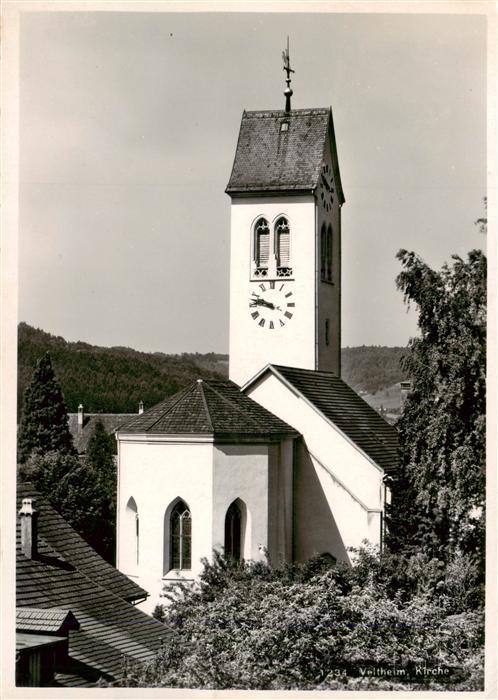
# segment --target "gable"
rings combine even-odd
[[[282,380],[296,393],[303,398],[321,415],[335,426],[360,450],[364,453],[376,464],[387,473],[395,471],[398,466],[398,438],[396,429],[390,425],[368,404],[342,380],[331,372],[327,372],[274,365],[270,365],[243,387],[243,390],[250,390],[260,380],[266,372],[270,372]]]

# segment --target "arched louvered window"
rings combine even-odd
[[[326,271],[326,275],[327,281],[332,282],[332,272],[333,250],[333,241],[332,228],[329,223],[327,230],[327,242]]]
[[[225,520],[225,555],[236,560],[240,560],[241,558],[242,515],[241,510],[236,500],[230,506],[228,509]]]
[[[290,231],[288,221],[284,216],[278,219],[275,225],[275,250],[277,258],[277,266],[280,268],[289,266],[290,262]]]
[[[191,548],[192,530],[191,513],[184,501],[180,500],[173,509],[170,516],[170,568],[178,570],[185,569],[191,569]]]
[[[325,223],[321,226],[320,247],[321,271],[321,280],[326,282],[326,271],[327,249],[327,236],[326,227]]]
[[[254,229],[254,257],[256,266],[264,268],[268,267],[270,251],[270,231],[268,223],[266,219],[260,218],[257,222]]]

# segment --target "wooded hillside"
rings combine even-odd
[[[56,375],[61,385],[69,412],[76,412],[79,402],[83,404],[86,412],[100,412],[133,413],[137,411],[139,402],[143,401],[146,408],[151,406],[187,385],[198,377],[208,378],[222,375],[226,376],[228,372],[228,356],[214,353],[170,355],[162,353],[144,353],[125,347],[101,347],[82,342],[69,342],[62,338],[32,327],[22,321],[18,328],[18,410],[21,410],[24,391],[30,380],[37,361],[45,352],[49,350]],[[373,393],[405,378],[398,364],[404,349],[376,346],[364,346],[342,349],[343,379],[356,390]]]

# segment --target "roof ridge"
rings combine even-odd
[[[145,431],[146,432],[150,431],[153,426],[155,425],[173,410],[174,407],[182,400],[192,392],[196,385],[195,383],[183,388],[178,394],[174,395],[163,400],[165,402],[172,399],[176,396],[176,400],[172,402],[170,406],[154,421],[151,424]],[[138,414],[137,419],[142,414]],[[151,410],[156,407],[151,407],[150,411]]]
[[[293,114],[305,115],[308,114],[325,114],[329,112],[331,108],[330,107],[313,107],[297,109],[292,109],[289,113],[282,109],[256,110],[244,110],[243,114],[252,116],[259,115],[284,115],[292,117]]]
[[[205,411],[207,419],[208,424],[212,432],[214,433],[214,426],[211,417],[206,397],[204,391],[204,386],[205,382],[201,379],[197,379],[197,384],[200,391],[201,398]]]
[[[287,365],[276,364],[270,363],[269,366],[276,368],[286,369],[294,371],[310,373],[315,374],[320,374],[333,377],[341,381],[348,386],[346,382],[334,372],[330,370],[320,370],[301,368],[291,366]]]
[[[236,405],[232,400],[226,397],[206,382],[206,385],[209,386],[210,390],[220,398],[231,407],[235,409],[238,413],[243,415],[246,420],[248,420],[258,427],[259,427],[259,422],[254,418],[245,410]],[[246,396],[241,392],[240,392],[241,396]],[[214,425],[213,427],[213,433],[214,431]]]

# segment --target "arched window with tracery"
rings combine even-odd
[[[239,504],[235,500],[227,510],[225,521],[225,555],[235,560],[240,561],[241,557],[242,543],[242,513]]]
[[[256,270],[267,270],[269,262],[270,252],[270,230],[268,222],[265,218],[262,217],[258,219],[254,228],[254,259],[256,267]]]
[[[280,270],[289,268],[290,262],[290,230],[288,220],[284,217],[280,217],[275,224],[275,251],[277,259],[277,267]]]
[[[170,519],[170,568],[178,570],[185,569],[191,569],[191,552],[192,530],[192,523],[190,510],[183,500],[179,500],[176,504],[171,512]]]

